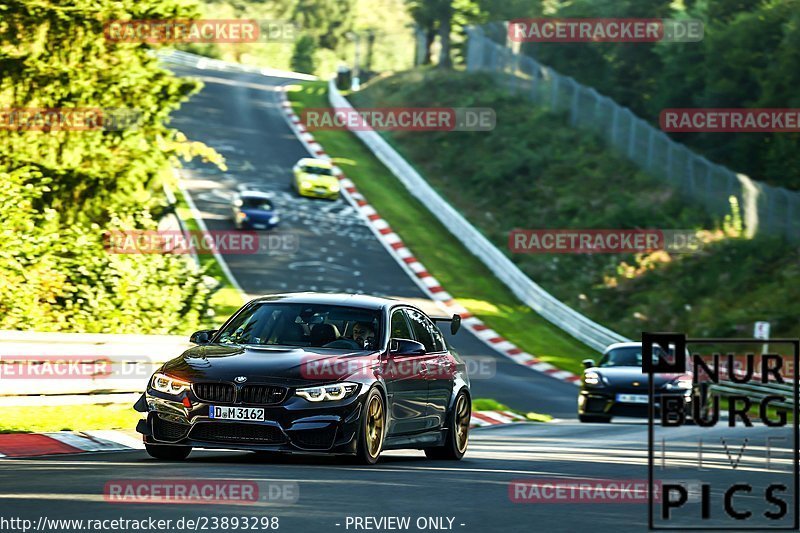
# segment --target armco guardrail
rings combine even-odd
[[[559,301],[524,274],[521,270],[433,189],[422,176],[375,131],[352,131],[372,152],[435,217],[469,250],[477,257],[523,302],[553,324],[600,352],[611,343],[629,340],[621,335],[593,321]],[[332,80],[329,84],[329,101],[332,108],[353,108],[348,100],[343,97]]]
[[[88,394],[143,392],[149,377],[162,363],[179,355],[191,345],[185,336],[58,333],[49,333],[14,331],[0,331],[0,396]]]
[[[267,76],[305,80],[314,80],[318,79],[316,76],[300,73],[264,67],[259,67],[223,61],[177,50],[159,50],[155,54],[161,62],[171,64],[182,65],[202,69],[207,68],[215,70],[237,72],[245,72]]]
[[[781,396],[784,400],[770,402],[771,406],[778,408],[790,410],[793,409],[793,403],[794,393],[793,384],[783,384],[771,383],[767,384],[755,383],[744,383],[740,384],[727,381],[720,381],[722,382],[710,385],[710,391],[721,396],[726,397],[733,395],[742,395],[759,402],[768,396],[776,395]]]

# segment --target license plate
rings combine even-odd
[[[264,229],[266,228],[266,224],[258,224],[254,223],[253,226],[254,229]]]
[[[246,421],[265,421],[265,410],[261,408],[235,407],[223,406],[215,406],[213,405],[209,407],[209,415],[211,419]]]
[[[648,395],[632,394],[617,394],[616,398],[617,402],[626,403],[645,404],[648,403]]]

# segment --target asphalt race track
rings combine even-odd
[[[638,423],[584,426],[571,421],[558,424],[524,424],[474,430],[466,457],[458,463],[428,460],[419,452],[405,451],[389,452],[373,467],[350,466],[332,458],[301,457],[261,459],[244,452],[194,452],[185,463],[158,463],[139,451],[56,458],[7,461],[0,470],[1,505],[12,515],[37,522],[42,515],[49,519],[170,519],[212,517],[279,517],[280,531],[355,531],[346,527],[348,517],[408,516],[414,522],[422,517],[449,517],[455,531],[645,531],[647,526],[647,503],[514,503],[509,495],[509,482],[522,479],[646,480],[646,426]],[[104,485],[110,481],[130,479],[202,479],[247,480],[277,484],[297,484],[297,501],[291,504],[213,505],[110,503],[103,500]],[[763,449],[743,452],[737,474],[730,474],[729,458],[719,449],[704,452],[702,480],[711,484],[711,516],[718,519],[723,511],[721,487],[746,478],[754,487],[753,494],[736,496],[736,507],[750,510],[756,515],[771,508],[754,488],[760,483],[781,481],[791,487],[790,456],[773,449],[774,472],[764,472]],[[692,480],[701,476],[690,469],[656,472],[657,479]],[[670,440],[668,456],[691,457],[693,449],[688,441],[681,447]],[[735,460],[743,441],[741,431],[735,438],[726,433]],[[747,438],[763,447],[766,429],[747,432]],[[714,428],[703,434],[704,442],[711,443],[728,429]],[[688,503],[684,515],[697,520],[699,503]],[[686,438],[695,428],[678,428],[677,438]]]
[[[516,503],[512,480],[559,479],[647,481],[647,425],[641,421],[616,421],[611,424],[580,424],[574,418],[577,387],[543,376],[493,353],[465,330],[450,340],[463,355],[496,357],[497,371],[493,379],[473,381],[473,396],[494,398],[517,408],[552,414],[560,420],[550,424],[522,424],[473,430],[466,458],[456,463],[427,460],[420,451],[387,452],[375,467],[354,466],[336,458],[302,456],[270,458],[242,452],[196,451],[183,463],[160,463],[137,451],[3,461],[0,470],[0,503],[9,515],[30,519],[38,526],[41,515],[51,519],[171,519],[209,517],[279,517],[279,531],[356,531],[352,517],[411,517],[409,531],[418,531],[417,519],[444,518],[440,529],[475,532],[502,531],[643,531],[647,529],[647,503]],[[342,200],[332,202],[299,198],[288,190],[292,165],[307,153],[283,120],[275,88],[287,80],[249,74],[182,70],[203,79],[206,88],[179,112],[173,124],[193,139],[207,143],[226,156],[229,168],[226,173],[198,164],[184,170],[187,188],[211,230],[231,229],[229,201],[237,187],[273,192],[282,217],[280,231],[296,233],[300,241],[296,253],[264,256],[230,255],[225,258],[239,283],[249,295],[306,290],[360,292],[414,299],[425,297],[376,240],[357,214]],[[693,427],[671,428],[664,445],[671,468],[656,471],[657,478],[711,483],[711,523],[732,526],[732,522],[715,522],[723,516],[722,492],[730,484],[744,479],[755,487],[752,493],[737,495],[736,506],[750,509],[763,525],[762,511],[775,509],[765,502],[758,486],[777,479],[792,490],[791,456],[785,448],[790,440],[771,444],[771,471],[764,467],[768,436],[790,438],[787,432],[760,427],[734,430],[721,426],[705,429]],[[107,482],[128,479],[245,480],[298,486],[297,501],[240,505],[110,503],[102,496]],[[684,527],[699,516],[699,503],[688,503],[676,525]],[[701,472],[696,469],[698,434],[706,445]],[[39,531],[72,531],[52,526]],[[167,533],[179,530],[172,526],[160,529]],[[740,455],[744,437],[749,441]]]
[[[344,199],[333,201],[302,198],[289,189],[292,166],[308,153],[286,123],[275,88],[288,80],[248,74],[183,69],[179,71],[200,78],[206,87],[178,112],[173,123],[191,138],[212,146],[226,157],[228,171],[224,173],[209,165],[194,165],[183,172],[187,179],[185,184],[210,230],[230,230],[234,228],[230,215],[230,199],[237,189],[253,189],[273,194],[282,219],[277,233],[285,232],[297,236],[297,252],[268,255],[228,254],[225,259],[235,277],[246,293],[254,296],[276,292],[319,291],[355,292],[420,300],[426,297],[377,240],[361,218]],[[547,413],[560,418],[575,416],[576,387],[525,368],[494,352],[464,329],[451,342],[462,355],[494,357],[498,371],[493,379],[473,381],[473,396],[494,398],[515,408]]]

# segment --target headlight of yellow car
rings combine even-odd
[[[312,186],[311,182],[307,181],[308,180],[304,180],[300,182],[300,187],[304,189],[309,188]]]
[[[339,184],[337,183],[332,183],[329,187],[330,191],[335,192],[339,192],[340,188]]]

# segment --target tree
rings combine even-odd
[[[316,43],[314,38],[309,35],[302,35],[295,43],[290,65],[292,69],[297,72],[308,73],[313,73],[315,68],[314,63],[314,53],[316,49]]]
[[[298,0],[292,12],[292,20],[297,22],[302,30],[314,37],[320,47],[336,51],[346,40],[347,33],[353,30],[353,22],[354,0]]]
[[[0,108],[96,108],[108,116],[110,108],[137,110],[137,124],[118,131],[66,131],[46,127],[42,132],[9,129],[0,135],[0,178],[4,187],[0,216],[4,222],[0,237],[0,328],[104,332],[169,333],[193,329],[207,309],[208,291],[201,282],[202,273],[188,269],[184,257],[165,255],[124,255],[108,253],[103,246],[106,231],[155,228],[154,212],[164,206],[159,185],[170,179],[169,167],[197,154],[221,163],[217,154],[166,126],[170,113],[200,86],[195,82],[177,78],[160,67],[146,45],[113,43],[102,38],[104,22],[119,19],[192,18],[197,12],[181,0],[62,0],[57,3],[17,0],[0,5]]]

